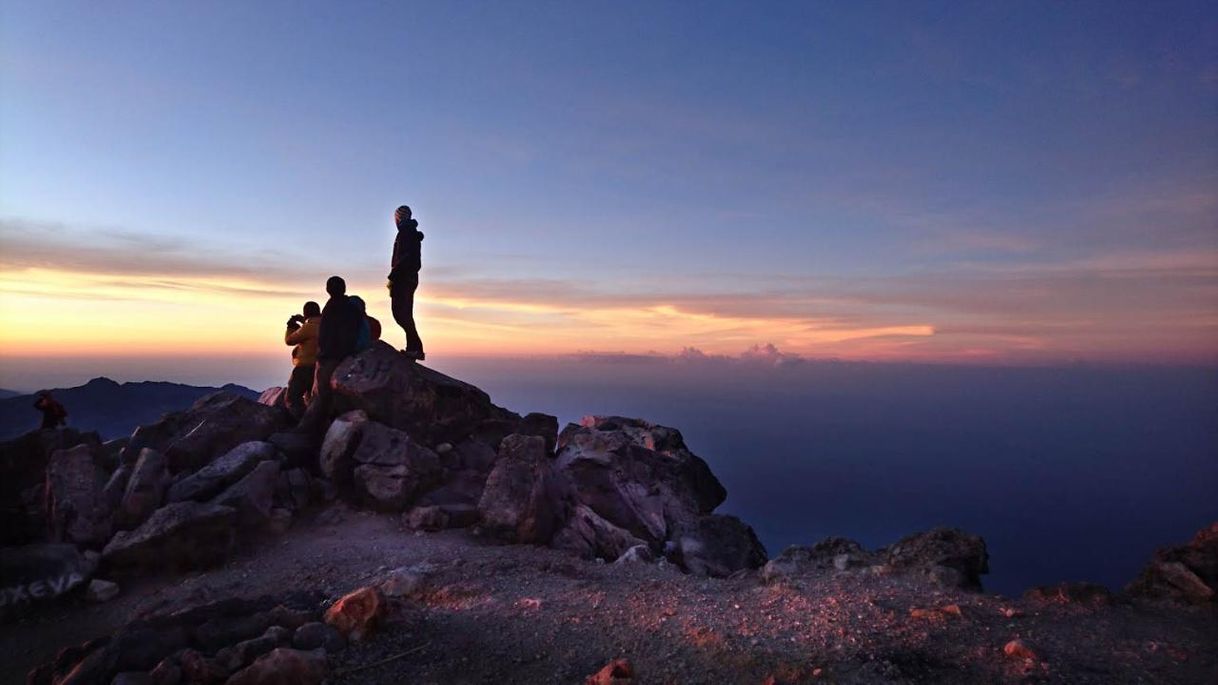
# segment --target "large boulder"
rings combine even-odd
[[[929,531],[908,536],[889,547],[887,551],[887,564],[895,569],[925,574],[928,578],[941,584],[973,590],[981,590],[980,576],[989,572],[987,547],[983,539],[979,536],[954,528],[939,527]]]
[[[212,565],[226,558],[234,546],[237,510],[231,507],[216,504],[188,501],[170,504],[155,511],[152,516],[134,531],[117,533],[102,551],[102,562],[112,568],[137,568],[158,569],[168,567],[190,568]]]
[[[268,442],[252,441],[237,445],[225,454],[192,474],[173,484],[169,489],[167,497],[168,502],[197,501],[205,501],[218,494],[228,486],[243,478],[259,464],[276,457],[275,447]]]
[[[133,462],[140,450],[153,447],[167,456],[171,473],[189,472],[197,469],[245,442],[263,440],[290,421],[284,411],[226,391],[219,391],[199,399],[187,410],[167,414],[156,423],[138,428],[122,453],[124,461]]]
[[[0,617],[9,618],[20,614],[36,606],[67,594],[83,585],[93,573],[96,563],[88,558],[74,545],[66,543],[44,543],[17,547],[5,548],[0,556]]]
[[[1191,603],[1212,603],[1218,601],[1218,521],[1197,533],[1188,544],[1158,549],[1148,564],[1126,588],[1126,593],[1135,597],[1163,599]]]
[[[112,513],[103,494],[108,477],[105,471],[97,465],[97,448],[87,444],[80,445],[53,453],[47,466],[46,505],[52,540],[72,543],[88,547],[100,547],[108,540],[112,530]]]
[[[599,558],[608,561],[616,560],[633,547],[646,544],[629,532],[610,523],[583,504],[577,504],[563,527],[555,534],[551,543],[552,547],[569,551],[587,559]]]
[[[588,416],[579,425],[569,424],[559,437],[556,467],[571,484],[576,501],[585,505],[607,521],[658,548],[666,540],[678,531],[696,525],[700,516],[708,514],[726,498],[726,492],[704,461],[689,451],[678,431],[636,419]]]
[[[522,417],[493,404],[486,393],[474,386],[450,377],[410,360],[383,341],[379,341],[369,349],[350,357],[339,365],[334,374],[332,382],[336,397],[336,412],[360,408],[373,420],[408,433],[425,444],[456,443],[470,435],[489,431],[492,443],[515,431]]]
[[[365,414],[358,410],[345,414],[333,422],[327,432],[319,458],[319,468],[325,476],[344,486],[350,484],[357,498],[372,508],[387,511],[402,511],[422,492],[441,481],[440,458],[435,452],[413,440],[407,433],[365,418]]]
[[[876,555],[868,552],[856,541],[836,536],[826,538],[812,546],[794,545],[788,547],[776,557],[766,563],[762,572],[763,579],[769,581],[781,578],[834,569],[839,570],[872,565],[876,560]]]
[[[0,545],[16,545],[46,539],[46,509],[44,500],[46,472],[52,453],[83,444],[101,449],[101,440],[95,432],[82,433],[70,428],[35,430],[0,443]]]
[[[144,521],[161,504],[170,481],[167,459],[159,451],[144,448],[134,466],[133,466],[115,515],[117,525],[124,529],[134,528]],[[128,465],[122,465],[119,470],[126,469]]]
[[[262,527],[269,521],[276,487],[280,473],[279,464],[271,459],[257,464],[253,470],[212,500],[213,503],[234,508],[238,513],[238,521],[242,526],[255,528]]]
[[[324,681],[327,670],[326,654],[324,650],[304,651],[282,647],[278,647],[259,657],[250,665],[236,672],[226,681],[226,685],[318,685]]]
[[[552,459],[546,449],[545,439],[541,437],[515,434],[503,438],[494,467],[488,477],[478,505],[484,528],[493,535],[512,541],[527,543],[549,543],[563,517],[564,495],[559,479],[555,477]]]
[[[752,529],[735,516],[714,514],[701,517],[675,538],[675,558],[691,574],[718,577],[726,577],[738,571],[760,567],[767,562],[766,550]]]

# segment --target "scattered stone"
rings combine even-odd
[[[638,544],[629,548],[616,559],[614,563],[620,565],[639,563],[653,563],[657,557],[646,544]]]
[[[249,666],[239,671],[227,680],[226,685],[318,685],[323,682],[326,674],[326,663],[325,654],[322,650],[308,651],[279,647],[261,656]]]
[[[212,565],[225,559],[231,551],[235,540],[234,526],[237,516],[236,510],[226,506],[187,501],[171,504],[159,509],[135,531],[119,531],[102,551],[102,561],[116,568],[162,568],[169,566],[186,568]]]
[[[1029,647],[1025,642],[1019,639],[1014,639],[1005,644],[1003,651],[1006,656],[1017,659],[1023,659],[1038,660],[1036,652]]]
[[[1107,588],[1099,584],[1084,582],[1064,582],[1056,585],[1037,586],[1026,591],[1023,596],[1024,600],[1040,604],[1065,604],[1089,606],[1093,607],[1106,606],[1112,603],[1112,594]]]
[[[359,641],[371,633],[386,611],[385,599],[381,591],[373,587],[363,587],[344,596],[328,609],[325,615],[325,622],[334,627],[348,640]]]
[[[589,676],[585,679],[585,685],[625,685],[633,682],[634,670],[630,661],[619,658],[609,662],[596,673]]]
[[[276,453],[275,447],[271,443],[255,441],[242,443],[189,476],[175,483],[170,487],[167,497],[167,502],[198,501],[208,500],[219,494],[227,487],[239,481],[252,471],[262,462],[275,459]]]
[[[310,622],[298,627],[292,637],[292,646],[297,650],[309,651],[321,648],[329,654],[334,654],[346,647],[346,641],[340,633],[334,627],[322,622]]]
[[[436,569],[429,564],[425,563],[402,567],[389,571],[378,587],[388,597],[408,597],[421,592],[428,586],[430,577]]]
[[[100,579],[93,579],[89,584],[86,592],[86,596],[89,601],[97,603],[104,603],[116,597],[120,593],[120,588],[118,584],[108,581]]]

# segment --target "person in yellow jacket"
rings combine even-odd
[[[285,396],[285,404],[290,413],[297,418],[303,415],[308,400],[306,396],[313,384],[318,352],[318,340],[321,318],[321,309],[317,302],[310,301],[305,303],[302,314],[293,315],[288,321],[285,336],[285,344],[293,346],[292,355],[293,370],[289,380]]]

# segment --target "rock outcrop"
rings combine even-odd
[[[47,468],[46,485],[47,520],[50,526],[52,540],[72,543],[85,547],[99,547],[107,541],[112,531],[112,512],[103,494],[108,477],[104,469],[98,465],[98,448],[88,444],[81,444],[71,448],[54,452],[51,456]]]
[[[1138,576],[1126,588],[1125,593],[1133,597],[1161,599],[1198,604],[1218,602],[1218,521],[1198,532],[1190,542],[1184,545],[1162,548],[1156,551],[1151,560]]]
[[[236,509],[221,505],[189,501],[171,504],[156,510],[150,518],[133,531],[122,531],[116,534],[102,551],[102,561],[110,568],[130,570],[135,569],[190,568],[210,565],[223,560],[231,552],[235,539],[235,527],[238,513]]]
[[[919,570],[939,584],[975,590],[981,590],[980,576],[989,572],[988,563],[988,554],[984,540],[979,536],[958,529],[942,527],[905,537],[887,549],[887,563],[896,570]]]
[[[229,392],[221,391],[202,398],[185,411],[168,414],[155,424],[140,427],[133,433],[130,443],[122,450],[123,461],[134,462],[143,448],[155,448],[167,456],[171,473],[195,470],[242,443],[263,440],[280,428],[285,426],[290,419],[280,410]]]
[[[209,463],[194,473],[173,484],[169,489],[167,497],[168,502],[197,501],[205,501],[217,495],[227,487],[243,478],[262,462],[275,458],[276,450],[269,442],[252,441],[237,445],[221,457]]]
[[[527,543],[548,543],[563,517],[564,498],[554,472],[553,464],[543,437],[514,434],[503,438],[495,465],[488,477],[478,505],[484,527],[493,534],[511,541]]]
[[[167,488],[170,482],[167,459],[158,451],[146,448],[142,450],[130,473],[115,515],[116,523],[120,528],[127,529],[136,527],[150,516],[153,511],[161,505]]]

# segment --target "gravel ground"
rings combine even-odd
[[[0,654],[4,683],[21,683],[28,668],[50,658],[61,647],[104,634],[137,616],[173,610],[235,595],[250,596],[316,589],[332,597],[379,580],[392,568],[422,564],[433,567],[423,588],[406,599],[394,599],[387,620],[373,637],[333,657],[331,683],[577,683],[615,657],[631,660],[639,683],[761,683],[772,677],[775,682],[911,682],[1218,683],[1218,613],[1213,609],[1121,604],[1094,608],[1072,605],[1038,605],[991,595],[942,590],[901,577],[858,572],[826,572],[765,585],[755,575],[727,580],[695,578],[653,565],[616,566],[583,561],[549,549],[494,544],[464,531],[423,534],[402,530],[399,517],[352,511],[338,505],[280,536],[247,546],[223,567],[192,575],[124,581],[122,595],[106,604],[60,606],[35,618],[0,626]],[[1031,660],[1004,655],[1004,644],[1018,638],[1037,654]]]

